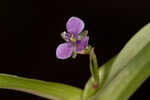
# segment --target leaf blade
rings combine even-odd
[[[115,61],[112,66],[108,77],[107,82],[111,81],[111,78],[115,76],[117,72],[119,72],[124,66],[130,62],[130,60],[134,59],[135,56],[150,42],[150,23],[146,25],[133,36],[127,43],[118,55]]]
[[[105,85],[105,87],[104,87],[98,92],[97,93],[92,99],[93,100],[127,100],[133,93],[150,75],[150,43],[135,57],[136,58],[132,60],[110,83]],[[136,71],[135,69],[136,67]]]
[[[4,74],[0,74],[0,88],[5,89],[9,89],[16,90],[29,93],[43,97],[48,99],[61,100],[81,100],[81,98],[82,90],[78,88],[77,88],[67,85],[53,82],[49,82],[38,80],[25,78],[12,75]]]

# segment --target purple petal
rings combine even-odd
[[[82,32],[84,28],[85,25],[83,21],[79,18],[75,17],[71,17],[68,21],[66,25],[66,28],[68,32],[74,34],[78,34]]]
[[[86,48],[88,44],[89,37],[87,36],[85,37],[81,40],[79,40],[76,42],[77,46],[76,50],[77,52],[82,50]]]
[[[71,57],[72,53],[73,53],[74,45],[72,43],[68,42],[69,43],[63,43],[58,46],[56,50],[56,57],[60,59],[66,59],[70,57]]]

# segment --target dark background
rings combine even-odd
[[[80,17],[84,21],[86,25],[85,29],[89,30],[90,39],[89,43],[95,47],[95,51],[98,57],[99,65],[103,64],[119,52],[128,40],[142,27],[149,22],[150,18],[150,10],[149,3],[143,0],[142,2],[137,1],[133,0],[129,1],[121,0],[112,0],[103,1],[105,0],[94,1],[90,0],[84,1],[69,1],[57,0],[53,1],[49,0],[28,0],[24,1],[8,0],[10,1],[4,0],[6,1],[1,1],[0,16],[0,58],[1,56],[0,65],[0,73],[5,73],[17,75],[30,78],[41,79],[41,80],[59,82],[76,86],[84,89],[84,85],[90,76],[88,64],[88,56],[79,56],[75,59],[60,60],[56,58],[55,53],[56,48],[60,43],[64,42],[60,36],[61,32],[65,31],[65,25],[67,20],[72,16],[76,16]],[[10,100],[14,99],[19,100],[47,100],[40,97],[25,93],[14,91],[0,89],[0,99],[6,100]],[[150,98],[149,94],[150,90],[150,79],[148,79],[137,91],[129,100],[147,100],[149,99],[142,99],[146,97]]]

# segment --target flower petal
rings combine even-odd
[[[83,40],[78,40],[76,43],[77,47],[76,50],[77,52],[82,50],[86,48],[88,44],[89,37],[87,36],[83,38],[81,39]]]
[[[83,30],[85,25],[83,21],[79,18],[75,17],[71,17],[68,21],[66,25],[66,28],[69,33],[74,34],[80,34],[78,33],[82,32],[82,30]]]
[[[69,58],[72,54],[73,53],[74,45],[70,42],[66,43],[63,43],[58,46],[56,50],[56,57],[60,59],[65,59]]]

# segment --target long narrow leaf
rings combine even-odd
[[[81,100],[81,98],[82,90],[78,88],[73,87],[68,85],[62,84],[51,82],[47,82],[39,80],[25,78],[11,75],[5,74],[0,74],[0,88],[5,89],[9,89],[16,90],[29,93],[43,97],[48,99],[61,100]]]
[[[117,75],[118,76],[113,77],[111,81],[105,85],[104,86],[100,91],[96,93],[96,96],[91,100],[127,100],[133,93],[144,81],[145,80],[150,76],[150,43],[148,44],[147,44],[145,48],[140,51],[140,53],[134,57],[135,58],[131,60],[129,64],[124,67]]]
[[[121,51],[118,55],[115,61],[112,66],[107,79],[107,82],[111,81],[113,76],[117,75],[118,72],[122,70],[122,67],[123,69],[125,65],[126,66],[130,61],[130,60],[134,59],[135,56],[150,42],[150,24],[145,25],[139,32],[138,32],[133,36]]]

